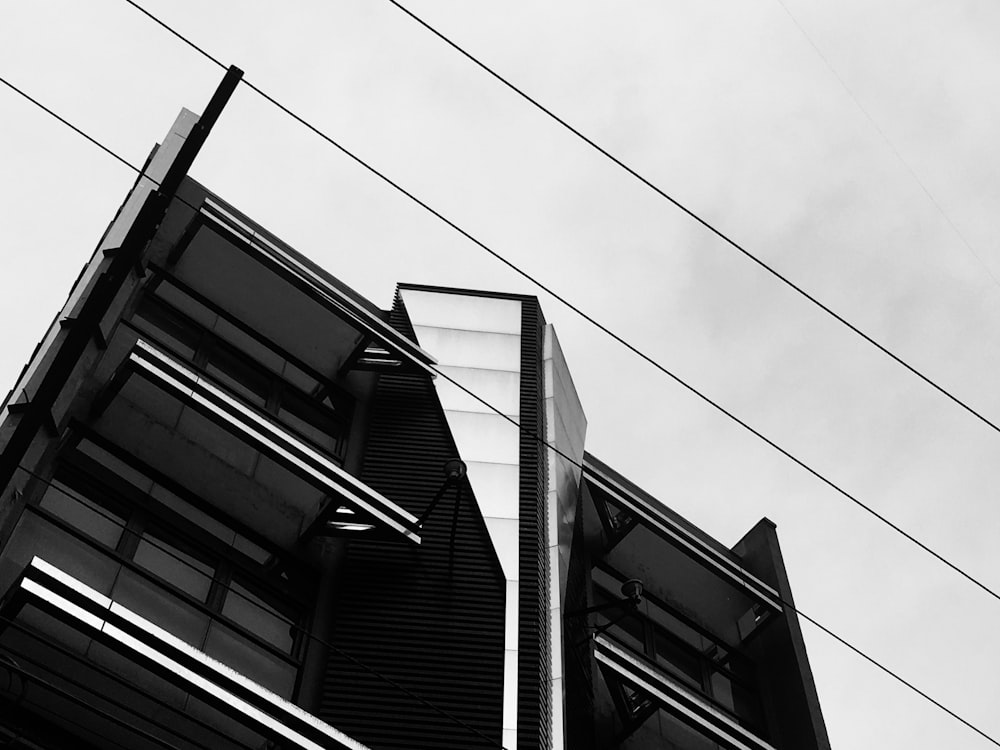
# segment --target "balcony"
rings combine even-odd
[[[261,747],[266,739],[303,750],[329,748],[365,750],[363,745],[170,632],[143,615],[36,555],[26,566],[0,606],[0,648],[14,657],[5,657],[0,667],[9,674],[4,696],[21,704],[21,719],[30,737],[72,739],[75,746],[87,747],[86,743],[139,750],[166,747],[231,749]]]
[[[724,710],[720,705],[653,661],[638,654],[606,633],[599,633],[594,640],[594,654],[622,716],[627,736],[659,709],[679,721],[692,735],[694,742],[687,743],[680,737],[671,735],[672,741],[681,741],[680,748],[706,747],[705,740],[730,750],[775,750],[775,748],[753,731],[734,713]]]
[[[183,477],[183,483],[227,514],[288,550],[315,533],[359,534],[420,544],[417,518],[352,476],[338,465],[334,457],[197,370],[140,339],[135,343],[95,403],[95,429],[116,445],[127,446],[138,458],[165,474]]]

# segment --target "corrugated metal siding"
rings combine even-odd
[[[352,542],[346,563],[331,642],[393,681],[486,736],[480,736],[337,653],[330,652],[320,716],[373,748],[460,748],[499,747],[501,738],[504,637],[503,633],[505,584],[484,524],[466,482],[452,538],[454,495],[450,490],[425,525],[420,546]],[[382,374],[375,392],[370,431],[361,479],[418,516],[443,484],[443,463],[457,454],[432,384],[424,375]],[[399,331],[413,335],[398,298],[390,320]]]
[[[538,303],[524,300],[522,307],[521,354],[520,469],[519,625],[518,700],[518,750],[539,750],[550,747],[551,699],[548,685],[550,673],[548,595],[548,569],[544,447],[537,437],[544,435],[542,377],[542,327],[544,323]]]
[[[565,668],[567,747],[571,750],[591,750],[595,747],[594,716],[594,664],[587,625],[587,617],[578,614],[589,606],[587,590],[590,573],[590,563],[584,540],[584,503],[579,503],[577,510],[567,580],[566,597],[564,610],[563,648],[565,656]]]

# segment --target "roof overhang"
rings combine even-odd
[[[353,327],[364,336],[361,352],[374,341],[398,360],[433,375],[436,359],[390,325],[358,297],[332,282],[295,252],[260,232],[218,201],[207,196],[185,232],[184,237],[170,254],[168,262],[176,263],[200,227],[208,227],[223,237],[254,260],[317,302]],[[364,359],[364,355],[360,352],[357,358]]]
[[[734,585],[776,612],[782,612],[783,608],[779,592],[749,572],[741,565],[714,547],[669,516],[651,505],[585,456],[584,463],[584,477],[606,493],[644,525],[666,541]]]

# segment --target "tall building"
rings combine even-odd
[[[0,743],[22,748],[467,748],[819,750],[829,746],[773,524],[763,520],[730,550],[585,451],[586,418],[555,333],[534,297],[402,284],[389,310],[380,309],[190,178],[187,170],[222,103],[215,99],[202,119],[185,110],[158,146],[2,407],[0,448]]]

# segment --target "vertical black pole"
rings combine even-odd
[[[27,406],[23,410],[9,440],[0,454],[0,491],[8,486],[42,424],[51,417],[51,409],[101,321],[162,220],[173,197],[242,76],[242,71],[231,66],[198,121],[178,152],[157,189],[148,195],[106,271],[97,279],[93,288],[85,300],[73,325],[59,344],[56,353]]]

